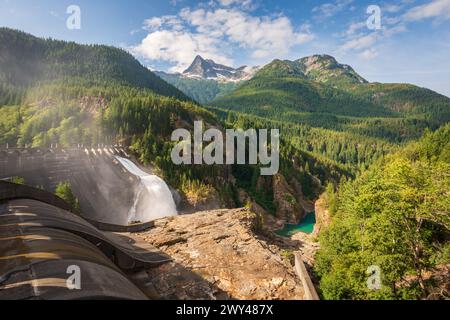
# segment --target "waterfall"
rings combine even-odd
[[[178,215],[177,214],[176,206],[169,188],[165,182],[160,178],[154,175],[150,175],[139,168],[130,160],[117,156],[114,157],[122,164],[122,166],[132,174],[138,177],[140,180],[139,188],[136,193],[133,206],[130,209],[128,215],[128,223],[135,222],[146,222],[165,217]]]

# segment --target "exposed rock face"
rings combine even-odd
[[[300,281],[295,274],[293,268],[280,256],[280,249],[257,238],[254,232],[261,226],[258,216],[244,209],[209,211],[188,215],[166,218],[157,221],[154,228],[136,236],[152,244],[173,258],[173,262],[147,272],[151,280],[147,290],[159,298],[174,299],[302,299],[304,294]]]
[[[262,68],[257,74],[258,76],[285,77],[297,77],[302,79],[334,85],[344,84],[356,84],[367,83],[367,81],[358,74],[349,65],[341,64],[333,57],[328,55],[313,55],[293,61],[276,59]]]
[[[327,55],[312,55],[314,56],[305,57],[301,59],[297,60],[303,72],[311,79],[320,82],[332,82],[338,79],[338,80],[350,83],[367,83],[367,81],[354,71],[354,69],[347,65],[338,63],[334,57]]]
[[[313,236],[316,237],[320,234],[320,232],[324,229],[331,223],[331,219],[328,208],[326,203],[325,194],[324,194],[316,201],[315,205],[316,223],[314,227]]]
[[[283,175],[278,174],[273,177],[273,187],[274,201],[277,206],[277,210],[276,215],[278,218],[285,219],[286,222],[295,224],[299,222],[300,219],[304,217],[305,213],[306,213],[302,206],[300,206],[293,190],[286,181]]]
[[[293,177],[290,181],[290,184],[295,192],[296,197],[301,207],[304,209],[305,213],[312,212],[314,211],[314,202],[306,199],[303,193],[301,184],[300,183],[297,179]]]

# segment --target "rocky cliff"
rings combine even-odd
[[[146,291],[156,297],[168,299],[303,299],[304,294],[302,286],[291,265],[281,256],[282,252],[277,246],[268,243],[256,235],[256,231],[261,227],[261,221],[258,216],[245,209],[209,211],[157,220],[154,228],[134,236],[153,245],[173,258],[173,262],[146,272],[150,280]]]
[[[323,194],[315,203],[315,205],[316,223],[314,227],[313,236],[316,237],[320,234],[320,232],[328,227],[331,222],[331,218],[328,207],[326,198],[326,194]]]
[[[276,217],[284,220],[288,223],[296,224],[304,217],[306,213],[303,207],[299,203],[299,197],[293,189],[287,182],[283,175],[278,174],[273,177],[273,192],[274,202],[277,206]]]

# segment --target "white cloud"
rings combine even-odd
[[[219,2],[222,6],[227,7],[234,5],[238,5],[242,7],[242,8],[249,9],[253,7],[253,3],[252,0],[219,0]]]
[[[363,50],[374,46],[377,40],[381,38],[380,34],[376,32],[375,32],[365,35],[361,35],[349,40],[341,46],[341,50],[345,51],[352,50]]]
[[[164,26],[167,26],[171,28],[171,29],[180,30],[182,29],[182,22],[177,16],[173,15],[169,15],[160,17],[155,17],[145,20],[144,23],[144,29],[151,31],[155,31],[158,30]]]
[[[151,33],[144,38],[139,46],[133,48],[132,52],[151,60],[162,60],[170,62],[174,65],[170,71],[175,72],[181,72],[191,63],[197,54],[215,60],[216,62],[229,65],[233,63],[233,60],[222,54],[218,48],[218,44],[216,39],[205,36],[201,34],[193,34],[185,31],[167,30],[160,30]]]
[[[186,9],[182,11],[181,16],[188,21],[190,25],[196,28],[197,32],[210,35],[217,37],[223,37],[228,41],[246,49],[252,49],[256,51],[255,55],[259,57],[267,57],[276,53],[281,54],[287,53],[292,45],[301,44],[312,39],[312,34],[307,31],[302,31],[296,32],[288,18],[284,16],[280,16],[272,18],[267,16],[261,17],[255,17],[236,9],[220,9],[213,11],[205,11],[201,9],[193,11]]]
[[[142,31],[142,29],[134,29],[130,31],[130,35],[132,35],[132,36]]]
[[[383,43],[382,41],[390,38],[396,34],[404,32],[407,30],[405,24],[400,22],[395,25],[389,26],[390,27],[383,26],[382,30],[376,31],[370,31],[370,33],[366,33],[362,32],[358,33],[354,32],[350,32],[355,29],[359,30],[360,25],[357,26],[359,28],[350,26],[346,33],[345,42],[339,47],[338,52],[342,54],[349,52],[356,52],[358,55],[360,57],[367,60],[371,60],[375,58],[378,54],[378,49]]]
[[[352,0],[336,0],[335,2],[325,3],[319,6],[313,7],[312,12],[317,14],[317,18],[321,19],[326,18],[333,16],[338,13],[344,9],[354,1]]]
[[[416,21],[431,18],[437,18],[445,20],[450,19],[450,0],[434,0],[426,4],[414,7],[405,13],[404,18],[406,21]]]
[[[360,57],[365,60],[372,60],[378,56],[378,52],[375,49],[371,48],[372,49],[367,49],[363,51],[359,54],[359,58]]]
[[[366,59],[372,59],[375,57],[376,47],[380,41],[391,37],[399,33],[405,32],[409,23],[426,19],[433,18],[443,20],[450,19],[450,0],[433,0],[425,4],[415,6],[406,11],[403,15],[383,17],[383,29],[377,32],[363,33],[363,23],[351,24],[345,34],[346,38],[344,43],[339,49],[344,52],[353,50],[359,52],[359,56]],[[392,6],[393,5],[383,8],[389,12],[397,12],[403,9],[404,5],[411,3],[405,0],[401,4]],[[362,32],[357,33],[358,29]]]
[[[366,28],[367,25],[366,22],[360,22],[358,23],[351,23],[347,29],[345,33],[346,36],[351,36],[355,34],[356,34],[356,32],[363,28]]]
[[[404,32],[407,30],[407,22],[402,15],[396,16],[382,15],[382,29],[374,31],[368,29],[365,21],[350,24],[347,29],[342,35],[343,44],[339,47],[338,51],[341,55],[350,52],[355,52],[360,59],[371,60],[377,57],[379,49],[383,44],[383,40],[386,40],[392,37],[396,34]],[[409,0],[403,0],[400,4],[385,6],[383,11],[394,13],[403,10],[405,5],[410,4]]]
[[[403,6],[398,4],[387,4],[382,8],[382,12],[383,11],[390,13],[396,13],[402,10],[403,8]]]
[[[310,25],[302,25],[296,30],[289,19],[281,14],[274,16],[254,16],[239,8],[231,6],[237,4],[241,5],[252,1],[240,0],[220,0],[222,7],[204,7],[193,10],[189,8],[184,8],[175,16],[154,17],[145,21],[145,27],[149,32],[145,39],[137,46],[132,49],[134,53],[150,60],[162,60],[174,64],[172,71],[182,71],[189,65],[197,54],[216,61],[216,62],[230,65],[233,61],[230,57],[230,50],[247,50],[253,59],[267,59],[287,55],[292,47],[312,40],[314,36],[310,31]]]

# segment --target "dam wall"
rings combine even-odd
[[[130,173],[115,159],[116,155],[127,157],[126,150],[112,146],[104,148],[90,148],[54,149],[50,148],[0,149],[0,180],[6,180],[15,176],[24,178],[27,185],[43,189],[53,193],[58,183],[68,181],[74,194],[79,199],[84,218],[100,223],[115,225],[128,225],[128,212],[134,201],[136,192],[140,180]]]

